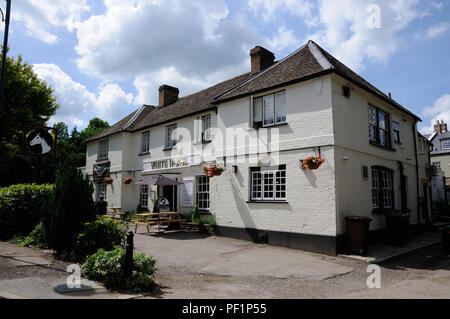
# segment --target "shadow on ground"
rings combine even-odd
[[[389,269],[395,270],[399,270],[407,268],[411,269],[430,270],[450,270],[450,257],[449,253],[445,251],[442,243],[434,245],[421,249],[417,251],[411,252],[401,256],[393,258],[387,261],[380,264],[382,266]]]

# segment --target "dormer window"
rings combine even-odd
[[[450,150],[450,139],[446,140],[441,141],[441,146],[442,150]]]

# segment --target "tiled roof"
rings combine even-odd
[[[172,121],[217,107],[211,103],[215,96],[234,87],[250,78],[251,73],[246,73],[241,75],[220,83],[211,87],[187,96],[179,98],[176,102],[164,107],[158,107],[145,105],[117,123],[88,140],[90,141],[106,137],[115,133],[122,132],[131,132],[140,130]],[[128,125],[125,124],[133,119]],[[134,120],[132,116],[137,115]]]
[[[249,95],[261,91],[292,83],[303,81],[328,72],[332,72],[337,74],[358,86],[374,94],[389,103],[395,107],[400,109],[418,120],[421,120],[415,115],[375,87],[339,61],[313,41],[309,41],[306,45],[284,59],[279,61],[269,68],[256,75],[251,79],[233,90],[221,95],[216,98],[215,103],[219,104],[221,102]]]
[[[356,85],[370,92],[420,121],[418,117],[372,85],[336,59],[314,42],[310,40],[308,43],[282,60],[276,62],[271,66],[256,74],[246,73],[193,94],[179,98],[176,102],[164,107],[144,106],[139,109],[109,128],[89,140],[95,140],[122,131],[131,132],[162,124],[214,108],[222,102],[246,96],[267,90],[307,80],[328,73],[335,73]]]
[[[429,153],[432,155],[450,154],[450,150],[445,149],[444,151],[442,148],[442,143],[440,143],[444,140],[450,140],[450,130],[449,132],[439,133],[441,134],[436,134],[434,138],[430,141],[433,143],[433,151]]]

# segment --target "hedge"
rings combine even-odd
[[[31,184],[19,184],[6,187],[0,189],[0,238],[8,239],[15,235],[28,235],[40,221],[41,217],[41,208],[44,202],[49,196],[53,188],[53,185],[45,184],[41,185]]]

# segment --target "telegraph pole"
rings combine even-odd
[[[0,78],[0,116],[1,116],[3,112],[5,107],[4,100],[4,96],[5,76],[6,64],[6,60],[8,41],[9,26],[10,18],[11,0],[5,0],[6,2],[6,17],[3,17],[3,11],[1,12],[2,14],[2,18],[5,23],[4,39],[2,51],[2,64]]]

